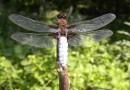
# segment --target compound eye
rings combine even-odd
[[[64,16],[61,18],[65,19],[68,17]]]
[[[57,16],[58,19],[61,19],[63,17],[61,16]]]
[[[63,17],[61,16],[58,18],[61,19]]]
[[[61,18],[65,19],[65,16],[64,16]]]
[[[57,16],[58,19],[66,19],[67,17],[65,13],[60,12]]]

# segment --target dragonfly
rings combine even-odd
[[[18,14],[13,14],[9,15],[9,19],[14,23],[19,26],[27,30],[32,31],[29,33],[17,32],[11,35],[11,38],[15,40],[20,43],[32,46],[41,48],[45,48],[52,47],[54,44],[54,42],[52,41],[56,40],[57,42],[57,57],[61,66],[65,68],[67,66],[68,48],[68,44],[72,46],[85,46],[85,42],[84,42],[86,39],[87,38],[93,39],[94,42],[98,42],[112,35],[113,33],[111,30],[107,29],[99,29],[104,26],[105,26],[110,23],[116,18],[115,14],[109,13],[98,17],[90,20],[83,21],[77,22],[70,24],[68,24],[68,17],[66,13],[62,12],[60,12],[57,16],[57,24],[48,25],[48,24],[43,23],[43,22],[31,19]]]

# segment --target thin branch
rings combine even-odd
[[[63,68],[60,64],[58,60],[57,61],[57,70],[59,77],[59,82],[60,86],[59,84],[59,90],[69,90],[69,81],[68,72],[68,68],[66,67],[67,68]]]

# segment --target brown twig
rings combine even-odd
[[[67,67],[65,68],[63,68],[60,64],[58,60],[57,61],[57,70],[59,77],[59,82],[60,86],[59,84],[59,90],[69,90],[69,82],[68,71]]]

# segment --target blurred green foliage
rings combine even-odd
[[[15,13],[19,14],[35,19],[43,21],[49,23],[56,23],[56,16],[59,11],[67,11],[70,16],[69,18],[70,22],[73,22],[85,19],[90,19],[103,14],[111,12],[117,14],[117,19],[109,25],[104,28],[113,29],[114,35],[108,39],[101,41],[103,42],[93,44],[87,47],[75,47],[69,46],[69,53],[68,62],[70,82],[70,90],[130,90],[130,37],[129,28],[130,16],[130,6],[129,8],[130,0],[119,0],[118,2],[115,0],[83,0],[85,1],[79,0],[48,0],[50,1],[44,0],[0,0],[0,90],[58,90],[59,83],[58,82],[58,77],[57,72],[55,68],[56,52],[56,47],[45,49],[46,48],[41,49],[19,44],[10,38],[11,34],[18,31],[22,31],[22,29],[24,33],[26,31],[17,26],[10,21],[9,21],[8,17],[11,13]],[[125,25],[124,22],[128,22]]]

